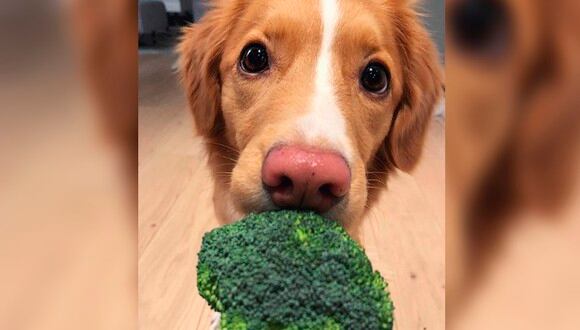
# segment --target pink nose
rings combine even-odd
[[[271,150],[264,161],[262,169],[262,180],[275,205],[282,208],[293,208],[314,210],[321,213],[327,211],[349,192],[350,184],[350,171],[345,160],[339,155],[332,152],[295,146],[281,146]]]

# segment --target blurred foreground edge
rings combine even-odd
[[[75,0],[63,2],[21,1],[0,3],[0,36],[3,42],[0,60],[0,274],[0,329],[132,329],[137,327],[136,215],[137,113],[137,34],[136,3],[126,0],[87,1]]]
[[[571,0],[544,1],[504,0],[448,0],[446,6],[446,56],[447,92],[446,171],[447,175],[446,218],[446,273],[447,327],[455,329],[576,329],[580,323],[580,267],[578,255],[580,248],[580,202],[578,190],[580,122],[580,2]]]

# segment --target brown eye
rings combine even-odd
[[[269,66],[269,61],[267,51],[263,45],[259,44],[250,44],[243,49],[240,56],[240,67],[244,72],[254,74],[260,73],[266,70]]]
[[[372,62],[365,67],[361,74],[360,82],[364,89],[372,93],[377,94],[381,94],[385,93],[388,89],[390,80],[390,74],[388,70],[381,64],[376,62]]]

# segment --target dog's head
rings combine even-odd
[[[346,0],[295,1],[273,0],[231,0],[217,2],[200,22],[186,29],[179,48],[183,80],[198,131],[208,142],[216,179],[225,172],[235,207],[243,213],[281,208],[304,208],[316,210],[331,218],[346,222],[361,216],[376,187],[385,182],[387,172],[395,168],[410,170],[418,162],[428,121],[441,90],[441,75],[436,52],[413,7],[407,0],[350,1]]]

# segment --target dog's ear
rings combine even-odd
[[[209,11],[199,22],[185,28],[180,42],[178,46],[179,59],[179,68],[183,85],[187,94],[189,105],[193,114],[196,127],[199,134],[206,137],[213,137],[219,134],[223,127],[223,119],[221,113],[221,80],[219,68],[227,37],[239,11],[235,6],[236,1],[221,2]]]
[[[409,171],[413,169],[420,159],[425,134],[434,109],[443,89],[442,74],[436,49],[427,32],[421,23],[416,12],[407,5],[403,7],[395,20],[395,28],[403,70],[403,95],[395,111],[392,124],[385,145],[390,163],[403,171]]]

